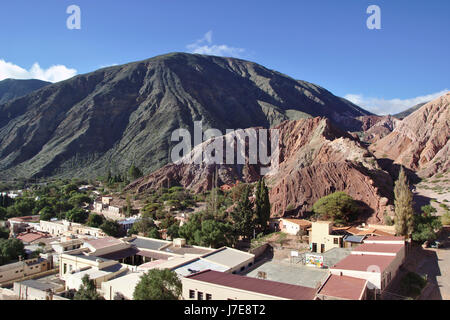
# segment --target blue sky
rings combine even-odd
[[[339,96],[346,97],[366,108],[378,113],[393,113],[411,105],[437,96],[450,88],[450,44],[448,40],[450,28],[450,0],[374,0],[370,1],[360,0],[271,1],[263,0],[228,1],[194,0],[130,0],[126,1],[82,0],[42,0],[38,1],[16,0],[0,3],[0,80],[9,77],[46,79],[54,82],[74,75],[93,71],[101,67],[145,59],[161,54],[177,51],[210,53],[220,55],[235,56],[256,62],[295,78],[312,82],[322,86]],[[78,5],[81,9],[81,30],[69,30],[66,26],[67,15],[66,10],[69,5]],[[381,30],[369,30],[365,23],[369,16],[366,12],[369,5],[378,5],[381,10]]]

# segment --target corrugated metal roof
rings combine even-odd
[[[253,292],[276,297],[294,300],[310,300],[314,299],[316,293],[316,289],[266,280],[230,274],[222,272],[208,270],[187,277],[187,278],[218,285],[229,287],[246,291]]]
[[[337,298],[353,300],[360,300],[363,292],[366,288],[366,284],[367,280],[352,277],[344,276],[331,275],[327,280],[323,286],[318,293],[319,295],[323,295]]]

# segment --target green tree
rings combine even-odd
[[[17,239],[11,239],[3,240],[5,239],[0,239],[0,265],[6,264],[19,259],[19,256],[25,257],[26,253],[22,241],[21,241]]]
[[[133,295],[133,300],[176,300],[180,299],[182,291],[182,285],[176,273],[168,269],[153,269],[142,276],[139,282],[136,286]]]
[[[129,179],[133,181],[138,179],[143,176],[143,174],[141,170],[133,164],[129,169],[128,173]]]
[[[414,229],[412,233],[412,239],[417,242],[422,243],[426,241],[432,241],[437,239],[437,234],[442,225],[440,217],[432,215],[436,210],[432,206],[426,205],[428,206],[422,206],[422,215],[414,215]]]
[[[52,207],[45,207],[40,211],[39,216],[40,214],[40,220],[49,221],[56,216],[54,211]]]
[[[413,207],[413,196],[409,186],[405,172],[402,166],[401,168],[398,179],[395,184],[394,190],[395,200],[395,223],[396,233],[401,236],[408,236],[412,233],[414,228]]]
[[[344,192],[335,192],[318,200],[313,206],[313,212],[317,214],[321,219],[330,219],[338,223],[347,223],[353,220],[357,217],[358,211],[358,207],[353,198],[348,195]]]
[[[167,230],[167,235],[172,239],[178,238],[179,236],[179,232],[180,228],[179,225],[175,224],[172,224]]]
[[[245,239],[250,239],[253,233],[254,233],[256,221],[253,209],[253,205],[250,200],[250,187],[246,186],[236,207],[231,214],[233,222],[234,232],[235,237],[237,238],[241,236]]]
[[[0,239],[8,239],[9,237],[9,230],[7,228],[1,227],[0,228]]]
[[[257,221],[261,228],[263,232],[267,231],[268,225],[270,218],[270,207],[269,194],[268,189],[263,178],[258,181],[256,188],[255,210]]]
[[[99,228],[105,221],[105,218],[101,215],[93,213],[91,213],[88,218],[87,222],[86,223],[87,226],[95,228]]]
[[[179,236],[185,239],[186,239],[187,243],[191,245],[196,244],[195,239],[195,234],[197,230],[201,230],[202,219],[202,215],[200,213],[196,213],[196,214],[191,215],[188,221],[179,228]]]
[[[84,275],[82,279],[82,284],[79,289],[75,294],[74,296],[74,300],[104,300],[101,296],[97,291],[96,286],[94,280],[91,280],[88,275]]]
[[[122,234],[122,229],[120,225],[120,224],[115,221],[111,220],[106,220],[100,227],[101,230],[108,235],[114,237],[120,237]]]
[[[71,197],[68,201],[68,203],[74,207],[80,207],[85,203],[91,203],[91,201],[90,197],[84,194],[76,194],[72,196]]]
[[[229,224],[214,220],[204,220],[201,226],[201,230],[197,230],[194,235],[195,241],[198,245],[216,248],[233,245],[234,238],[229,236],[233,234],[233,227]]]
[[[72,222],[79,223],[85,223],[85,222],[88,218],[88,213],[84,210],[79,208],[75,208],[68,211],[67,210],[66,216],[65,214],[67,220]]]
[[[156,239],[161,239],[161,235],[157,228],[155,227],[156,228],[152,228],[146,231],[144,234],[145,237]]]
[[[149,214],[143,213],[141,219],[140,219],[134,223],[132,227],[129,231],[129,234],[145,234],[149,232],[153,229],[157,229],[155,224],[153,220],[150,216]]]
[[[7,211],[4,207],[0,207],[0,221],[5,220],[6,218]]]
[[[78,186],[75,184],[71,184],[73,183],[66,185],[63,190],[64,194],[67,196],[68,196],[73,192],[78,192]]]

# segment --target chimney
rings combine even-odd
[[[181,248],[185,246],[186,244],[186,239],[181,238],[177,238],[173,240],[173,246],[179,248]]]

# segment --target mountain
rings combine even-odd
[[[396,163],[401,164],[412,170],[417,171],[419,175],[428,177],[440,172],[447,172],[450,168],[450,91],[442,96],[426,104],[416,111],[400,121],[392,133],[370,146],[370,148],[378,158],[387,158],[392,160]]]
[[[366,116],[358,117],[357,120],[361,121],[362,140],[369,143],[373,143],[383,138],[392,132],[396,126],[400,121],[396,118],[390,115],[386,116],[377,116],[374,115],[370,116]]]
[[[173,131],[180,128],[192,130],[194,121],[203,120],[203,129],[216,128],[223,132],[227,129],[274,126],[285,120],[324,116],[329,118],[343,129],[352,129],[359,124],[353,117],[369,115],[370,113],[316,85],[303,81],[299,81],[255,63],[238,59],[180,53],[173,53],[146,60],[102,69],[47,86],[18,99],[0,105],[0,176],[11,178],[51,176],[71,177],[75,176],[92,177],[105,174],[109,168],[113,172],[123,172],[133,163],[148,173],[167,164],[172,144],[170,139]]]
[[[376,160],[356,138],[332,124],[328,119],[318,117],[311,119],[304,119],[293,121],[286,121],[275,127],[280,133],[279,167],[265,176],[270,189],[270,198],[272,216],[296,215],[300,216],[307,212],[318,199],[336,191],[344,191],[361,203],[361,217],[370,222],[383,223],[385,212],[392,214],[392,190],[393,182],[389,174],[379,167]],[[213,185],[213,175],[217,168],[218,176],[218,186],[225,184],[234,184],[237,180],[245,182],[256,182],[261,176],[261,164],[251,164],[247,161],[245,165],[190,163],[179,162],[168,165],[130,184],[126,190],[142,195],[157,188],[181,185],[195,192],[202,192],[210,189]],[[198,154],[199,150],[206,150],[215,140],[211,139],[196,147],[191,154]],[[232,144],[228,143],[230,147],[235,148]]]
[[[7,79],[0,82],[0,105],[5,103],[10,100],[14,100],[15,99],[23,96],[33,91],[41,88],[52,83],[33,79],[31,80],[23,80]]]
[[[420,103],[404,111],[394,115],[392,116],[398,119],[402,120],[411,114],[419,109],[427,103]]]

